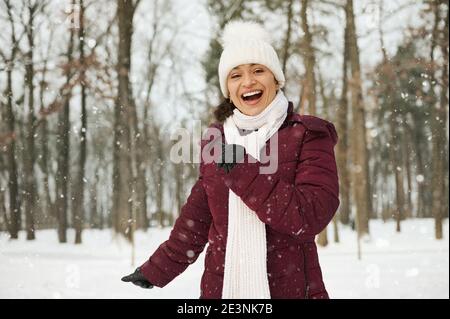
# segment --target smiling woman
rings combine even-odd
[[[314,236],[322,231],[331,220],[339,204],[338,176],[333,149],[338,139],[333,124],[313,116],[301,116],[293,111],[293,104],[287,100],[282,90],[285,80],[277,55],[270,43],[269,36],[259,24],[253,22],[233,21],[226,25],[222,39],[224,49],[221,55],[218,70],[221,90],[225,99],[216,112],[217,121],[209,127],[219,133],[212,138],[207,137],[202,140],[202,155],[209,145],[217,143],[222,146],[213,162],[201,159],[199,177],[169,237],[135,273],[123,279],[145,288],[165,286],[195,261],[208,243],[205,259],[205,269],[201,282],[201,298],[246,299],[291,298],[329,298],[322,279]],[[270,150],[270,158],[279,163],[273,171],[268,172],[262,156]]]

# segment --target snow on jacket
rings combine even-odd
[[[221,298],[224,270],[228,215],[228,191],[232,190],[251,208],[266,225],[267,249],[267,267],[271,298],[329,298],[324,285],[314,237],[323,230],[332,219],[339,205],[339,191],[337,170],[334,153],[334,147],[337,142],[337,134],[333,124],[317,117],[296,114],[290,101],[286,119],[278,132],[278,170],[272,174],[259,174],[259,167],[265,164],[249,160],[250,155],[246,154],[244,162],[238,164],[228,173],[217,167],[215,163],[201,162],[199,176],[170,234],[169,239],[162,244],[142,266],[142,272],[147,279],[156,286],[164,287],[195,261],[208,242],[205,258],[205,267],[201,281],[201,298]],[[223,126],[217,122],[210,126],[220,130],[224,141]],[[203,139],[202,148],[212,141]],[[266,145],[270,150],[270,141]]]

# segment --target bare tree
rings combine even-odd
[[[443,141],[442,145],[443,149],[441,150],[443,159],[442,163],[444,163],[443,172],[443,176],[449,176],[449,147],[448,134],[444,133],[446,127],[448,127],[448,111],[447,107],[449,103],[449,72],[448,74],[449,59],[449,1],[445,0],[444,2],[446,10],[445,22],[441,32],[440,45],[443,58],[443,71],[441,75],[441,82],[440,111],[439,118],[442,119],[441,128],[445,128],[441,132],[441,137]],[[442,217],[449,217],[449,179],[444,177],[444,181],[442,184],[442,189],[441,194],[443,194],[444,199],[441,203],[441,207]]]
[[[10,0],[2,0],[6,9],[11,34],[10,37],[10,53],[8,57],[1,47],[0,50],[0,54],[6,66],[6,76],[7,80],[5,92],[2,94],[6,99],[6,109],[5,116],[6,124],[8,127],[6,148],[6,152],[8,172],[8,177],[9,199],[10,207],[9,212],[10,216],[9,221],[9,229],[11,239],[18,239],[18,232],[20,228],[20,218],[21,210],[19,196],[19,189],[18,172],[16,156],[16,140],[17,136],[15,123],[16,121],[13,106],[14,102],[13,85],[13,70],[19,50],[19,44],[22,35],[17,35],[13,13],[13,7]]]
[[[337,148],[336,157],[339,175],[341,203],[339,207],[339,214],[341,222],[346,225],[348,224],[351,211],[350,198],[350,181],[348,161],[349,154],[348,131],[348,111],[349,107],[348,102],[348,74],[349,52],[348,27],[345,27],[344,38],[343,68],[342,79],[342,91],[339,103],[339,107],[337,113],[336,127],[339,135],[339,142],[336,147]]]
[[[35,75],[33,58],[34,54],[34,21],[35,15],[39,7],[39,2],[33,2],[29,0],[26,3],[26,8],[28,12],[28,21],[24,25],[26,32],[26,36],[28,44],[28,50],[25,55],[26,60],[25,69],[25,85],[27,89],[28,110],[27,119],[27,129],[25,138],[26,142],[26,149],[24,153],[24,185],[23,187],[25,219],[27,235],[27,240],[31,240],[35,239],[35,217],[38,202],[37,199],[38,196],[37,191],[36,178],[34,170],[35,156],[35,136],[37,127],[35,110],[34,87],[33,79]]]
[[[46,116],[43,116],[40,120],[40,143],[41,147],[40,154],[40,165],[43,175],[43,186],[45,194],[44,197],[43,211],[41,215],[38,219],[40,224],[44,224],[45,227],[51,227],[56,226],[54,222],[56,219],[55,203],[51,197],[50,176],[51,178],[51,164],[53,160],[51,157],[49,137],[50,137],[48,120]],[[43,114],[46,106],[44,100],[44,96],[49,87],[49,83],[47,81],[48,69],[50,54],[52,48],[54,35],[54,29],[50,29],[49,37],[45,51],[41,55],[44,57],[43,66],[40,72],[41,74],[41,79],[39,82],[39,95],[40,113]]]
[[[307,18],[308,6],[308,0],[302,0],[302,4],[300,16],[301,16],[301,23],[304,36],[301,43],[302,43],[300,50],[304,58],[305,74],[305,78],[301,82],[300,89],[301,87],[300,99],[298,109],[298,113],[303,114],[306,112],[311,115],[316,115],[316,79],[314,69],[315,71],[315,54],[313,46],[313,40]]]
[[[287,29],[285,37],[284,45],[283,46],[282,65],[282,69],[284,74],[286,74],[286,67],[289,56],[291,45],[291,41],[292,25],[294,22],[293,12],[293,8],[294,0],[288,0],[287,3]]]
[[[73,57],[75,30],[75,24],[73,20],[70,26],[70,32],[66,56],[67,62],[64,70],[66,78],[64,89],[61,89],[63,102],[62,108],[58,114],[57,141],[57,147],[58,151],[57,158],[56,189],[56,213],[58,221],[58,238],[60,243],[67,243],[67,227],[69,191],[69,186],[71,182],[69,167],[70,168],[69,158],[70,150],[70,102],[72,95],[72,82],[74,74],[73,67]],[[74,20],[75,0],[72,0],[72,11],[70,15]]]
[[[84,190],[85,170],[87,151],[87,116],[86,103],[87,95],[86,72],[85,49],[85,23],[84,19],[85,5],[83,0],[79,0],[78,25],[78,29],[79,47],[78,45],[80,72],[79,81],[81,88],[81,117],[80,140],[80,147],[77,176],[76,175],[73,196],[73,225],[75,229],[75,244],[81,244],[82,240],[82,229],[84,218]]]
[[[117,9],[119,37],[117,69],[118,81],[118,94],[115,108],[114,153],[113,194],[113,208],[114,224],[116,232],[132,240],[132,234],[130,228],[133,218],[131,210],[132,194],[132,185],[133,181],[130,152],[131,150],[131,136],[130,127],[132,127],[132,115],[134,106],[132,88],[130,82],[131,54],[131,50],[133,31],[133,19],[135,11],[139,3],[139,0],[134,1],[130,0],[117,0]]]
[[[445,188],[445,172],[444,168],[445,150],[446,123],[448,103],[448,32],[449,23],[448,20],[449,8],[448,1],[442,2],[446,8],[446,13],[445,17],[441,17],[441,10],[438,3],[429,1],[434,17],[434,24],[431,42],[430,59],[431,63],[435,65],[435,50],[439,45],[443,57],[443,61],[439,102],[432,110],[430,116],[432,139],[432,153],[431,158],[432,164],[432,180],[431,184],[432,204],[432,210],[435,220],[435,235],[436,239],[443,239],[443,229],[442,220],[445,213],[445,193],[449,192]],[[431,80],[431,87],[434,88],[435,78],[434,72],[432,72]],[[438,29],[440,24],[443,25],[442,30]]]
[[[346,14],[346,26],[348,29],[349,53],[349,57],[351,72],[351,78],[349,82],[349,88],[351,93],[352,115],[353,130],[352,141],[352,185],[356,209],[356,223],[359,237],[369,233],[369,216],[370,214],[367,195],[368,195],[367,187],[369,182],[367,178],[368,174],[367,144],[366,140],[365,123],[365,113],[362,89],[361,69],[359,59],[359,53],[354,15],[353,4],[353,0],[347,0],[345,8]]]

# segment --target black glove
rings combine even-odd
[[[131,282],[134,284],[143,288],[151,289],[154,285],[147,280],[141,272],[139,266],[135,271],[135,272],[129,275],[123,277],[123,278],[120,279],[125,282]]]
[[[238,144],[226,144],[222,143],[222,152],[221,157],[219,160],[217,164],[218,167],[224,169],[228,174],[234,166],[244,158],[245,154],[245,148],[242,146]]]

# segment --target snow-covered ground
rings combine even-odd
[[[199,298],[199,284],[203,267],[203,255],[181,275],[162,289],[145,290],[119,281],[122,276],[131,272],[138,265],[145,261],[152,252],[168,237],[170,229],[150,229],[147,233],[139,232],[136,237],[136,265],[131,267],[131,248],[129,244],[114,238],[109,230],[98,231],[89,229],[83,233],[83,245],[65,244],[58,244],[55,230],[37,231],[35,242],[26,242],[24,232],[18,241],[9,241],[7,233],[0,233],[0,298],[195,298]],[[438,241],[434,240],[434,221],[430,220],[409,220],[402,223],[402,233],[396,233],[394,222],[371,221],[371,240],[362,243],[362,260],[357,260],[355,234],[347,228],[341,227],[340,232],[341,244],[330,243],[327,248],[318,248],[325,283],[331,298],[449,298],[449,236],[448,219],[444,225],[444,240]],[[73,233],[69,233],[69,239],[73,241]],[[332,238],[332,230],[328,235]]]

